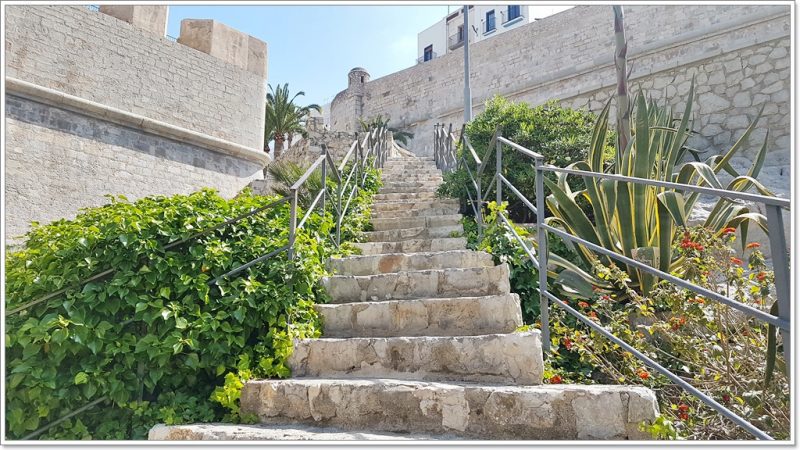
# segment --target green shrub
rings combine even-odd
[[[319,320],[311,305],[323,297],[317,281],[326,273],[324,262],[332,253],[348,251],[346,246],[337,251],[332,244],[333,215],[313,214],[297,236],[297,257],[290,262],[285,252],[214,285],[208,282],[236,267],[287,244],[289,211],[288,202],[166,250],[165,246],[274,201],[278,197],[259,197],[248,192],[227,201],[209,189],[186,195],[148,197],[132,203],[120,196],[104,207],[85,209],[74,220],[61,220],[30,230],[24,249],[6,255],[6,308],[12,309],[111,267],[117,270],[106,279],[87,283],[6,318],[6,425],[8,438],[19,438],[98,398],[106,397],[111,400],[58,425],[39,437],[47,439],[140,439],[155,422],[179,423],[222,419],[239,420],[235,392],[215,392],[215,385],[232,390],[232,376],[285,377],[290,374],[285,362],[291,350],[291,338],[319,336]],[[344,227],[349,237],[356,238],[374,191],[365,190],[355,199]],[[378,171],[369,171],[369,187],[378,186]]]
[[[527,103],[513,103],[502,97],[497,96],[486,102],[486,108],[467,125],[465,132],[480,158],[486,158],[486,168],[481,182],[482,191],[486,190],[495,170],[495,150],[487,151],[487,147],[497,127],[501,127],[503,136],[544,156],[545,162],[562,167],[573,162],[584,159],[591,142],[592,132],[596,117],[588,111],[563,108],[555,100],[533,108]],[[503,161],[504,175],[528,199],[535,203],[535,190],[533,160],[504,146]],[[472,188],[466,170],[460,169],[444,175],[444,181],[439,190],[440,195],[468,201],[466,186]],[[512,194],[505,189],[504,201],[508,201],[511,217],[520,222],[533,222],[533,214]],[[474,176],[476,167],[471,157],[466,156]],[[493,189],[490,193],[491,200],[495,198]],[[613,147],[608,145],[607,150],[612,153]],[[610,136],[606,144],[613,142]],[[459,148],[458,152],[464,152],[464,148]]]

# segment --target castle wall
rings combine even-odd
[[[762,124],[770,128],[769,149],[764,178],[777,190],[788,194],[790,149],[790,7],[786,5],[625,5],[632,92],[642,89],[655,98],[668,98],[671,105],[682,111],[691,76],[697,75],[695,119],[699,135],[692,138],[690,144],[710,155],[729,149],[744,131],[760,107],[766,104]],[[497,94],[536,105],[557,98],[565,105],[599,111],[615,90],[613,16],[610,6],[578,6],[471,46],[471,84],[475,114],[481,111],[486,100]],[[405,128],[416,135],[408,147],[419,155],[433,155],[432,130],[435,123],[453,123],[456,130],[463,123],[463,54],[455,52],[369,82],[364,87],[364,116],[390,115],[392,126]],[[338,95],[332,106],[332,129],[350,119],[336,114],[350,112],[351,108],[338,108],[337,100],[349,101],[349,89]],[[744,158],[737,161],[739,167],[748,164],[764,136],[765,127],[757,131]]]
[[[207,186],[218,189],[222,195],[232,196],[253,179],[260,178],[268,158],[263,152],[264,107],[266,86],[266,44],[251,37],[249,51],[262,51],[238,65],[170,40],[151,30],[81,6],[24,6],[6,7],[6,155],[6,242],[11,243],[28,229],[30,220],[45,223],[56,219],[73,217],[79,208],[107,204],[106,194],[123,194],[132,200],[146,195],[188,193]]]

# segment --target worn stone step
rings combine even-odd
[[[423,227],[427,229],[458,226],[461,222],[462,214],[438,215],[404,216],[399,212],[395,212],[395,217],[375,218],[374,216],[371,220],[374,231],[382,231]]]
[[[402,253],[457,250],[466,248],[466,238],[460,237],[456,238],[411,239],[389,242],[376,242],[356,243],[352,244],[359,249],[365,255],[370,255],[390,253]]]
[[[363,276],[337,275],[322,278],[321,282],[331,299],[331,303],[341,303],[419,298],[443,298],[465,296],[484,296],[510,293],[508,264],[504,263],[493,267],[437,269],[389,273]]]
[[[414,239],[426,239],[452,237],[459,237],[463,232],[463,227],[460,223],[455,225],[428,228],[422,227],[366,232],[364,234],[368,242],[387,242]]]
[[[453,440],[459,438],[453,434],[439,435],[416,433],[373,432],[368,430],[347,430],[331,427],[317,427],[305,425],[253,425],[217,423],[166,426],[168,425],[159,424],[152,427],[148,434],[148,440],[153,441],[269,441],[316,441],[385,440],[398,441],[421,440]]]
[[[420,168],[399,168],[383,169],[381,173],[383,178],[399,176],[413,175],[417,175],[442,176],[442,172],[435,168],[430,168],[426,167]]]
[[[404,183],[384,183],[382,187],[379,189],[379,193],[405,193],[428,192],[434,192],[438,189],[439,183],[428,182],[422,183]]]
[[[323,336],[336,338],[355,337],[437,336],[461,336],[512,332],[522,325],[522,320],[519,297],[515,294],[475,297],[433,298],[335,304],[318,304],[314,306],[323,319]]]
[[[539,330],[523,332],[469,336],[442,336],[295,339],[293,352],[288,361],[293,377],[340,378],[387,378],[432,381],[463,381],[528,385],[542,384],[543,364]]]
[[[458,210],[459,206],[458,200],[452,199],[427,199],[423,200],[411,199],[400,199],[396,200],[377,201],[372,204],[372,212],[374,217],[376,213],[397,212],[395,211],[405,212],[415,210],[439,209]]]
[[[378,193],[373,196],[373,200],[376,202],[398,201],[405,200],[416,200],[418,201],[423,200],[436,199],[437,197],[435,192],[413,192],[409,193],[403,192],[397,193],[388,193],[384,194]]]
[[[376,211],[374,207],[371,216],[374,219],[380,219],[400,217],[411,217],[434,216],[446,216],[459,214],[460,207],[451,205],[442,207],[436,207],[436,204],[432,203],[428,205],[420,204],[415,208],[404,209],[400,208],[391,210]]]
[[[448,383],[383,379],[288,379],[284,380],[254,380],[246,383],[241,394],[241,413],[255,413],[263,424],[287,424],[300,423],[317,426],[330,426],[353,430],[369,430],[384,432],[450,433],[469,438],[511,440],[618,439],[648,439],[650,435],[639,430],[640,423],[653,421],[657,415],[656,397],[652,391],[643,387],[619,385],[566,385],[506,386],[472,383]]]
[[[338,275],[352,275],[357,276],[406,271],[454,268],[487,267],[494,266],[493,257],[490,253],[467,250],[452,250],[449,251],[405,253],[351,256],[342,258],[331,258],[328,263],[331,270]]]

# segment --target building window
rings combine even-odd
[[[521,16],[521,9],[519,5],[509,5],[508,8],[508,17],[507,21],[510,21],[515,19]]]
[[[492,10],[486,13],[486,27],[485,32],[490,32],[494,30],[495,30],[495,12],[496,11]]]
[[[431,44],[424,49],[423,61],[428,61],[432,59],[433,59],[433,48]]]

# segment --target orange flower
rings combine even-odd
[[[760,247],[760,243],[756,242],[753,242],[746,245],[747,250],[748,249],[753,249],[758,248]]]
[[[680,412],[678,415],[679,419],[683,421],[687,421],[689,418],[688,413],[684,412]]]
[[[639,369],[638,374],[638,375],[642,380],[646,380],[650,378],[650,375],[648,371],[642,368],[643,369]]]
[[[762,271],[757,274],[756,277],[758,281],[763,282],[766,278],[767,274],[766,273]]]
[[[579,303],[578,301],[578,306],[582,308],[589,308],[590,305],[586,302],[584,301],[580,301]]]
[[[550,384],[561,384],[562,382],[562,377],[558,375],[553,375],[549,380]]]
[[[593,320],[598,320],[598,318],[596,312],[592,311],[591,310],[588,314],[589,318]]]
[[[563,344],[566,349],[566,350],[570,351],[572,347],[572,341],[568,338],[564,338],[563,340]]]
[[[735,233],[736,229],[732,227],[728,227],[722,230],[723,234]]]
[[[704,304],[704,299],[700,297],[696,297],[694,298],[689,300],[690,303],[703,304]]]
[[[731,263],[738,265],[742,265],[743,263],[744,262],[740,259],[736,257],[731,257],[730,259]]]
[[[689,406],[683,403],[682,403],[678,406],[678,410],[682,412],[688,412],[689,408]]]

